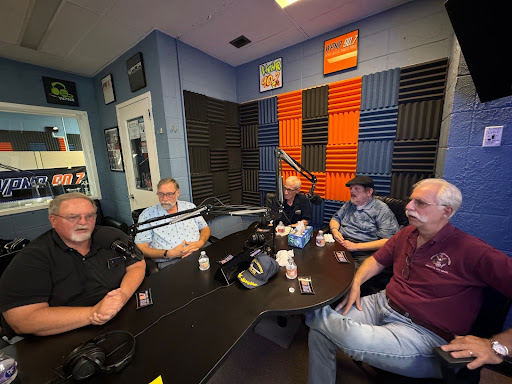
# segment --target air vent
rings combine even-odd
[[[250,43],[251,41],[246,37],[242,35],[237,38],[229,42],[231,44],[237,48],[240,48]]]

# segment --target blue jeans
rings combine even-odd
[[[339,348],[355,360],[363,361],[372,366],[388,371],[415,378],[429,377],[436,378],[441,377],[440,368],[434,355],[433,348],[447,343],[444,339],[428,330],[414,323],[409,319],[399,314],[389,307],[384,290],[374,295],[363,297],[361,301],[362,311],[353,306],[345,317],[335,311],[329,305],[306,315],[306,324],[310,327],[309,336],[309,384],[323,384],[336,383],[336,352]]]

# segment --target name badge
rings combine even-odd
[[[295,214],[300,215],[301,215],[301,210],[299,210],[301,209],[297,210],[296,209]]]

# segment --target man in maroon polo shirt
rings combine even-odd
[[[309,328],[309,383],[334,383],[336,376],[336,350],[341,349],[354,359],[364,361],[376,367],[411,377],[440,377],[439,365],[433,354],[433,348],[441,345],[455,357],[477,357],[467,367],[473,369],[485,364],[497,364],[507,358],[512,347],[512,329],[495,335],[493,342],[472,336],[454,337],[454,335],[467,335],[481,307],[484,289],[489,286],[512,298],[512,259],[484,242],[453,227],[448,221],[462,204],[462,195],[457,187],[441,179],[425,179],[416,184],[406,209],[411,225],[398,232],[378,251],[364,262],[356,273],[351,290],[334,310],[328,306],[306,315]],[[366,281],[392,264],[394,275],[385,290],[373,295],[360,298],[360,285]]]

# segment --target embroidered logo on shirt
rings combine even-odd
[[[439,253],[431,257],[431,260],[433,265],[429,265],[427,264],[426,266],[435,270],[439,272],[448,273],[448,271],[443,269],[446,265],[451,265],[451,260],[449,256],[447,254],[443,253]]]

